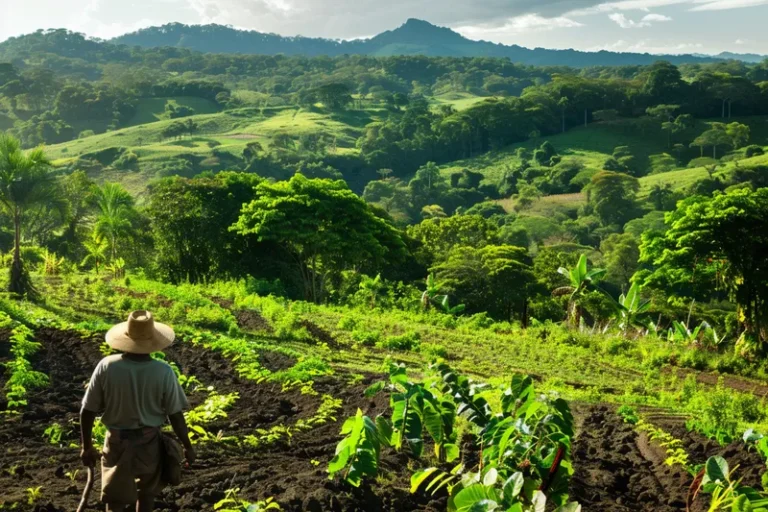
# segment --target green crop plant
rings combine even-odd
[[[641,295],[642,289],[636,281],[625,294],[620,295],[618,303],[619,307],[617,310],[618,326],[622,333],[626,336],[631,326],[638,329],[647,327],[647,322],[644,322],[643,316],[647,313],[650,308],[650,301],[643,299]]]
[[[342,427],[341,434],[346,437],[337,445],[334,458],[329,463],[328,470],[330,479],[343,473],[342,479],[354,487],[359,487],[364,477],[374,479],[378,474],[379,462],[382,445],[386,446],[390,444],[392,433],[391,425],[382,417],[378,417],[375,421],[365,415],[358,409],[357,414],[347,419]]]
[[[711,495],[708,511],[713,512],[721,511],[740,512],[764,512],[768,510],[768,499],[765,494],[761,493],[750,487],[742,486],[741,481],[734,478],[738,467],[730,469],[727,461],[718,455],[709,458],[695,481],[698,485],[695,495],[704,494]]]
[[[625,423],[628,423],[633,425],[637,424],[640,419],[636,411],[630,406],[626,405],[622,405],[617,412],[622,418]]]
[[[568,295],[568,316],[572,326],[580,326],[582,315],[582,302],[591,291],[598,291],[607,297],[610,296],[603,290],[597,284],[607,272],[605,269],[588,269],[587,260],[587,256],[582,254],[578,262],[571,270],[563,267],[558,268],[558,272],[568,278],[570,282],[569,285],[562,287],[556,289],[552,292],[554,296],[561,296]]]
[[[571,441],[573,434],[573,418],[565,400],[536,395],[531,377],[517,375],[502,390],[500,412],[495,412],[480,394],[485,389],[443,363],[434,367],[442,379],[442,391],[456,401],[458,414],[464,417],[473,425],[480,454],[480,460],[477,466],[469,468],[460,465],[450,472],[434,467],[418,471],[411,477],[411,491],[435,493],[446,487],[449,495],[448,511],[491,510],[495,509],[523,511],[544,510],[548,501],[563,511],[580,510],[576,503],[567,503],[568,480],[573,471],[570,463]]]
[[[670,434],[665,431],[642,419],[636,423],[636,427],[639,431],[646,432],[650,440],[656,442],[659,446],[665,450],[666,455],[665,464],[669,466],[679,465],[691,472],[691,468],[688,455],[684,448],[681,440],[675,438]]]
[[[33,505],[41,499],[42,495],[42,491],[43,487],[41,485],[36,487],[31,487],[26,489],[27,497],[27,502],[29,505]]]
[[[692,330],[690,330],[686,324],[678,321],[673,321],[672,327],[669,328],[667,339],[668,341],[676,343],[682,343],[690,345],[697,343],[700,335],[710,328],[709,324],[703,322]]]
[[[67,471],[65,474],[70,480],[73,483],[75,483],[80,472],[80,470],[76,470],[72,471]]]
[[[185,413],[185,418],[189,427],[191,439],[193,443],[213,442],[219,442],[232,440],[230,438],[226,438],[220,433],[216,436],[211,435],[203,426],[207,424],[219,419],[228,417],[226,411],[233,406],[235,402],[239,399],[239,394],[236,392],[225,395],[221,395],[210,389],[210,394],[204,403],[197,407]]]
[[[11,331],[10,342],[11,346],[10,351],[14,358],[5,363],[6,371],[10,376],[5,384],[7,405],[7,412],[16,412],[27,405],[26,395],[29,391],[45,387],[49,384],[48,376],[43,373],[34,370],[28,358],[38,352],[42,345],[32,340],[33,332],[24,325],[19,325]]]
[[[61,425],[57,423],[52,423],[44,432],[43,437],[46,438],[49,443],[53,445],[60,445],[65,434],[64,430]]]
[[[390,399],[392,432],[388,444],[400,451],[405,445],[415,458],[420,458],[423,452],[425,432],[430,436],[435,445],[435,454],[440,462],[451,462],[459,457],[459,448],[456,442],[455,422],[457,417],[455,404],[449,396],[444,395],[436,388],[430,388],[423,383],[415,383],[408,380],[405,365],[390,364],[388,383],[379,382],[366,389],[366,395],[371,396],[384,389],[390,392]]]
[[[240,488],[233,488],[225,491],[225,497],[221,500],[214,504],[214,510],[221,512],[261,512],[270,510],[277,511],[281,511],[282,509],[277,502],[276,503],[272,497],[253,503],[248,502],[239,498]]]

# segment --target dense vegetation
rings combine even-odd
[[[355,407],[337,421],[339,399],[326,392],[316,410],[289,427],[277,420],[247,433],[248,417],[211,431],[242,398],[221,378],[192,413],[198,443],[256,451],[328,424],[345,436],[335,453],[324,453],[301,463],[326,464],[338,490],[369,486],[386,475],[406,480],[416,498],[391,498],[392,507],[411,511],[409,499],[438,500],[448,510],[540,510],[546,501],[571,511],[574,497],[599,509],[596,498],[568,482],[581,479],[577,462],[590,464],[590,450],[574,444],[578,423],[602,417],[600,410],[572,411],[562,398],[625,405],[612,430],[661,440],[667,465],[697,481],[715,504],[758,500],[710,449],[705,457],[654,420],[655,407],[686,417],[686,433],[730,444],[752,427],[745,439],[760,452],[767,410],[753,394],[768,372],[768,279],[764,262],[768,249],[768,61],[581,68],[527,66],[490,58],[205,54],[182,48],[128,48],[62,31],[42,32],[0,43],[0,143],[0,242],[10,298],[0,300],[0,338],[7,335],[5,408],[14,418],[50,384],[45,372],[33,368],[40,350],[50,355],[58,335],[84,349],[73,368],[85,367],[94,350],[87,340],[132,309],[149,308],[181,329],[189,347],[221,354],[233,372],[253,386],[279,383],[291,401],[312,393],[312,385],[343,369],[355,386],[366,380],[368,396],[355,387]],[[195,498],[248,509],[233,485],[207,481],[220,492]],[[289,368],[260,364],[264,351],[297,359]],[[378,400],[390,405],[373,417],[367,409]],[[384,368],[386,382],[367,382]],[[278,495],[295,510],[310,509]],[[185,386],[199,386],[182,372]]]

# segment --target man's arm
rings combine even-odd
[[[96,466],[95,465],[99,458],[99,453],[93,446],[92,433],[97,414],[84,408],[80,411],[81,441],[81,458],[84,465],[88,467]]]
[[[184,456],[189,464],[193,463],[196,459],[196,455],[188,435],[188,428],[184,417],[183,412],[178,412],[169,416],[169,419],[174,432],[182,444],[184,451]]]

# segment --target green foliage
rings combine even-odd
[[[367,204],[358,197],[341,181],[309,180],[301,175],[296,175],[288,181],[274,184],[262,183],[257,186],[258,199],[244,206],[240,218],[232,229],[242,235],[255,235],[260,241],[274,241],[294,256],[303,283],[305,298],[316,302],[323,299],[326,279],[330,273],[340,271],[342,265],[346,266],[358,263],[381,264],[385,261],[395,261],[404,255],[404,245],[398,232],[389,224],[375,215]]]
[[[761,189],[755,191],[740,189],[709,198],[692,197],[680,203],[676,212],[669,215],[667,221],[670,228],[665,234],[645,237],[641,247],[641,261],[651,265],[654,271],[641,274],[641,281],[648,287],[664,289],[671,296],[679,295],[696,298],[709,298],[716,289],[724,290],[739,305],[739,320],[745,331],[743,338],[756,338],[759,351],[763,342],[760,326],[766,321],[766,312],[762,297],[766,295],[765,285],[768,281],[765,270],[757,263],[768,249],[765,235],[768,216],[768,191]]]
[[[621,416],[625,423],[628,423],[634,425],[638,423],[640,419],[635,409],[627,405],[623,405],[618,409],[617,413]]]
[[[328,467],[329,477],[333,478],[338,475],[342,477],[344,481],[355,487],[359,487],[362,482],[363,478],[374,478],[378,475],[380,451],[382,446],[388,444],[389,434],[391,426],[388,430],[386,422],[380,421],[375,422],[365,415],[358,409],[356,416],[348,418],[342,426],[341,435],[346,436],[336,447],[335,456],[330,462]]]
[[[375,345],[379,348],[387,350],[406,351],[417,350],[421,342],[421,337],[419,333],[414,331],[409,332],[401,335],[396,335],[388,336],[382,340],[378,341]]]
[[[254,503],[247,502],[239,497],[240,489],[238,488],[226,489],[224,498],[215,503],[213,509],[222,512],[259,512],[271,510],[278,511],[282,510],[278,503],[271,497]]]
[[[508,510],[521,510],[525,507],[543,508],[548,501],[572,511],[574,505],[566,505],[569,477],[572,472],[570,461],[570,439],[573,434],[573,419],[566,403],[560,399],[551,399],[536,395],[531,377],[515,376],[508,387],[503,388],[500,413],[494,414],[489,405],[478,393],[483,390],[466,377],[456,374],[448,365],[440,364],[435,367],[442,379],[442,390],[456,401],[458,414],[465,417],[478,429],[478,442],[482,461],[478,470],[461,466],[449,474],[435,467],[416,472],[411,479],[411,492],[424,491],[434,493],[447,486],[449,496],[448,511],[476,510],[501,507]]]

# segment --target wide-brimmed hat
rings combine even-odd
[[[130,313],[128,320],[113,327],[106,333],[106,342],[112,348],[119,351],[137,354],[148,354],[163,350],[172,344],[175,338],[175,334],[172,328],[164,324],[155,321],[151,312],[142,310]]]

